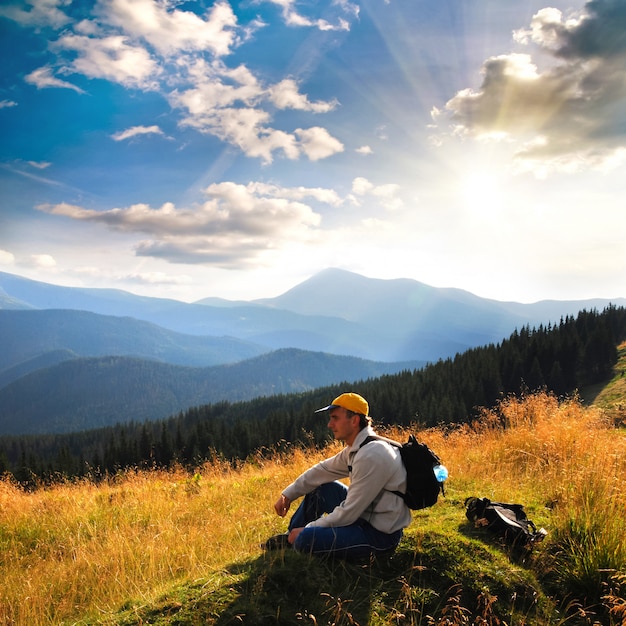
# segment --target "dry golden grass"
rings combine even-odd
[[[422,431],[420,437],[443,457],[454,481],[455,491],[480,488],[482,496],[510,501],[529,496],[533,500],[540,498],[546,501],[566,503],[579,495],[590,480],[603,482],[607,477],[611,492],[619,489],[619,476],[623,476],[626,459],[626,441],[623,431],[615,430],[603,411],[594,407],[585,408],[575,399],[559,402],[553,395],[537,394],[520,399],[510,398],[502,402],[496,410],[485,412],[475,424],[452,428],[439,428]],[[405,435],[400,431],[390,431],[390,436],[400,439]]]
[[[596,589],[594,601],[599,599],[602,584],[615,575],[626,575],[626,431],[616,427],[612,412],[595,406],[584,408],[576,398],[559,402],[554,396],[541,393],[520,399],[512,398],[503,401],[495,411],[486,411],[476,424],[451,430],[435,429],[421,433],[421,438],[443,457],[451,475],[448,493],[462,503],[466,496],[474,495],[501,501],[523,503],[531,519],[550,529],[549,541],[555,549],[548,551],[540,566],[545,572],[549,569],[558,586],[583,594],[591,601],[590,589]]]
[[[339,449],[334,443],[329,451],[297,450],[267,459],[256,457],[236,469],[221,463],[202,466],[194,476],[182,470],[128,472],[97,485],[89,481],[69,482],[26,493],[7,480],[0,481],[0,623],[30,626],[79,622],[88,615],[112,615],[129,597],[148,603],[177,581],[227,575],[226,566],[259,555],[258,543],[271,533],[284,531],[286,522],[275,515],[272,506],[282,488],[310,464]],[[622,485],[626,469],[626,438],[599,409],[582,407],[576,400],[559,403],[553,396],[539,394],[519,400],[509,399],[496,411],[487,413],[472,427],[424,430],[420,437],[442,456],[451,473],[447,488],[451,502],[469,494],[525,503],[551,532],[550,537],[570,543],[574,553],[592,532],[595,552],[583,562],[562,566],[593,572],[601,568],[626,570],[626,494]],[[407,433],[395,429],[387,434],[403,441]],[[442,507],[441,515],[452,515],[450,508]],[[439,506],[427,514],[437,517]]]
[[[0,623],[26,625],[55,624],[87,612],[113,613],[128,597],[150,599],[177,579],[204,576],[236,560],[258,553],[258,544],[271,528],[278,529],[282,520],[274,515],[270,505],[293,476],[321,453],[295,451],[288,459],[244,464],[238,471],[225,464],[205,465],[194,476],[182,470],[128,472],[99,485],[89,481],[70,482],[26,493],[7,480],[0,481]]]

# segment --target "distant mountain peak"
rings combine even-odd
[[[626,305],[626,299],[568,302],[543,301],[532,305],[486,299],[459,289],[434,287],[409,278],[385,279],[369,278],[341,268],[331,267],[321,271],[277,297],[260,300],[232,302],[211,298],[195,303],[133,295],[122,291],[62,287],[21,278],[0,272],[0,284],[7,296],[0,295],[0,309],[21,308],[82,310],[110,316],[123,316],[148,321],[160,327],[189,335],[236,338],[265,351],[287,347],[361,357],[376,361],[435,360],[452,356],[469,348],[500,341],[516,329],[528,325],[556,323],[564,316],[577,313],[582,309],[603,308],[610,302],[618,306]]]
[[[393,305],[405,307],[435,296],[440,290],[415,280],[406,278],[390,279],[369,278],[347,270],[336,268],[328,268],[321,271],[277,297],[258,300],[254,301],[275,308],[282,308],[299,314],[332,316],[354,321],[365,319],[379,313]]]

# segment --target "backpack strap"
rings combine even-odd
[[[402,448],[402,444],[394,440],[384,437],[376,435],[368,435],[360,445],[358,449],[355,453],[359,450],[365,445],[373,441],[377,440],[385,442],[397,448]],[[403,499],[406,495],[401,492],[396,490],[390,490],[391,493],[393,493]],[[351,474],[352,471],[352,465],[348,465],[348,469]]]

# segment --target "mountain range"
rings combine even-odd
[[[483,299],[463,290],[435,288],[410,279],[374,280],[342,270],[328,268],[278,297],[248,301],[230,301],[211,297],[192,303],[134,295],[120,290],[62,287],[0,272],[0,433],[60,432],[137,419],[156,419],[197,404],[298,391],[420,367],[482,345],[498,342],[523,326],[547,325],[585,309],[602,309],[610,303],[625,307],[626,300],[545,301],[528,304]]]
[[[301,392],[344,381],[347,371],[352,382],[398,372],[399,364],[374,363],[353,357],[337,356],[294,349],[281,349],[236,363],[210,367],[189,367],[124,356],[90,357],[68,359],[31,372],[0,388],[0,435],[42,434],[73,432],[127,422],[163,419],[193,407],[227,400],[233,402],[260,397]]]
[[[557,322],[564,316],[575,315],[582,309],[602,309],[610,303],[620,306],[626,305],[626,298],[567,301],[547,300],[529,304],[484,299],[463,290],[437,288],[409,279],[384,280],[367,278],[344,270],[326,269],[277,297],[247,301],[230,301],[218,298],[209,298],[193,303],[134,295],[120,290],[66,287],[43,283],[0,272],[0,309],[27,310],[61,309],[86,311],[103,315],[132,318],[152,323],[164,329],[195,336],[228,337],[251,343],[267,351],[288,347],[352,356],[379,361],[436,361],[477,346],[499,341],[517,328]]]

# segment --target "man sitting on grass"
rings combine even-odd
[[[328,412],[328,426],[336,439],[345,442],[346,446],[336,455],[313,466],[302,474],[284,490],[274,507],[278,515],[285,517],[292,502],[301,496],[305,497],[291,518],[287,533],[274,536],[261,546],[268,550],[291,546],[301,552],[360,560],[374,555],[393,551],[399,543],[403,530],[412,520],[411,513],[401,496],[395,492],[406,492],[406,472],[400,456],[399,449],[383,441],[375,440],[360,448],[366,437],[375,435],[369,415],[369,405],[363,397],[354,393],[344,393],[336,398],[331,404],[315,412]],[[337,480],[346,477],[350,478],[349,488]]]

